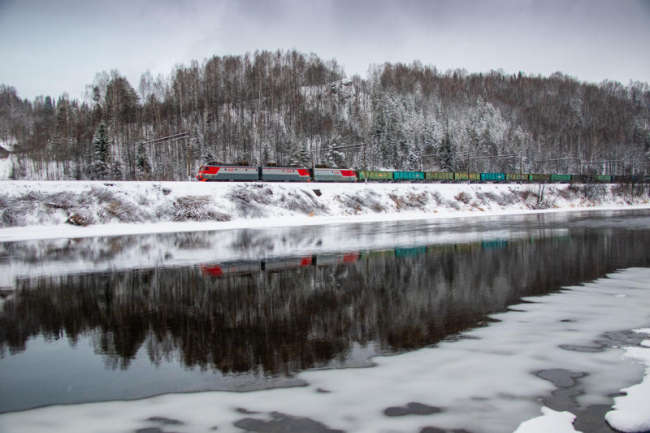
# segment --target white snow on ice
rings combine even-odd
[[[607,413],[606,418],[609,424],[616,429],[623,432],[645,432],[650,431],[650,347],[650,340],[645,340],[640,344],[645,347],[629,347],[625,349],[624,357],[644,363],[646,367],[646,373],[645,377],[641,383],[621,390],[627,395],[615,397],[615,404],[612,411]],[[636,332],[650,335],[650,328],[637,329]]]
[[[514,433],[547,433],[551,432],[556,433],[580,433],[575,430],[573,426],[575,416],[569,412],[561,412],[555,411],[543,406],[541,410],[543,415],[524,422],[519,427]]]
[[[464,333],[458,341],[443,342],[434,347],[394,356],[372,358],[376,366],[366,368],[306,371],[296,376],[307,384],[301,387],[240,393],[218,392],[171,394],[135,401],[122,401],[50,407],[0,415],[0,430],[11,433],[50,432],[129,432],[157,426],[151,417],[164,417],[184,422],[172,428],[179,432],[208,432],[216,426],[220,432],[242,432],[234,423],[245,418],[268,422],[278,414],[308,418],[332,428],[353,432],[413,432],[429,426],[447,429],[465,429],[478,433],[512,432],[518,428],[527,433],[542,425],[557,426],[559,432],[570,431],[570,414],[557,414],[543,409],[544,418],[523,423],[537,417],[542,409],[539,398],[548,395],[556,388],[552,383],[535,376],[535,372],[557,368],[588,374],[580,379],[584,394],[577,397],[579,405],[612,404],[608,395],[628,387],[628,396],[643,376],[637,348],[608,349],[598,352],[566,350],[567,346],[589,346],[607,331],[647,328],[650,308],[650,269],[629,269],[581,286],[569,287],[552,295],[525,298],[526,302],[515,306],[510,311],[491,316],[499,321]],[[389,407],[405,408],[411,401],[442,409],[438,414],[387,417],[384,412]],[[624,422],[639,424],[650,419],[643,410],[630,413],[617,398],[618,416]],[[640,386],[647,391],[648,376]]]

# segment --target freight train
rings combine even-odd
[[[314,168],[300,167],[291,167],[231,165],[212,164],[200,167],[196,179],[200,181],[258,181],[281,182],[352,182],[361,181],[384,182],[485,182],[496,183],[502,182],[513,183],[542,183],[546,182],[559,183],[617,183],[650,182],[650,176],[646,175],[621,176],[607,175],[543,174],[503,173],[436,172],[426,171],[371,171],[318,167]]]

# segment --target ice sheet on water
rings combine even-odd
[[[646,368],[644,380],[639,384],[626,388],[622,390],[626,395],[615,398],[615,404],[612,411],[607,413],[606,418],[609,424],[617,430],[624,432],[645,432],[650,431],[650,347],[650,340],[645,340],[640,344],[645,347],[628,347],[625,352],[624,357],[636,360],[645,364]],[[650,335],[650,328],[637,329],[636,332]]]
[[[544,406],[541,410],[542,410],[543,415],[524,422],[519,427],[514,433],[547,433],[551,432],[556,433],[580,433],[575,430],[573,426],[575,416],[569,412],[562,412],[554,411]]]
[[[642,374],[621,358],[624,349],[607,349],[585,352],[565,348],[590,346],[607,331],[647,328],[650,305],[650,269],[629,269],[580,287],[571,287],[553,295],[531,298],[511,311],[493,316],[498,322],[465,333],[459,340],[396,356],[374,358],[375,366],[370,368],[308,371],[297,376],[307,384],[301,387],[244,393],[211,392],[162,396],[131,402],[114,402],[50,407],[0,416],[0,430],[8,432],[132,432],[141,429],[159,427],[156,420],[162,417],[180,421],[172,427],[177,432],[241,431],[234,423],[255,424],[285,422],[307,423],[350,432],[413,432],[428,427],[447,429],[464,429],[477,433],[515,431],[521,423],[539,416],[541,405],[538,399],[556,389],[554,384],[537,376],[536,372],[552,369],[562,369],[587,375],[578,379],[585,394],[579,402],[611,404],[607,395],[639,382]],[[620,411],[620,417],[627,422],[637,415],[636,407],[629,412]],[[402,416],[386,416],[388,408],[402,408]],[[567,429],[569,415],[558,415]],[[544,424],[557,416],[546,410],[549,420],[537,421]],[[424,411],[411,408],[432,408]]]

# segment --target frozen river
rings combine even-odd
[[[615,347],[642,342],[634,327],[649,327],[650,286],[644,269],[615,273],[628,268],[650,268],[650,210],[639,210],[412,221],[0,243],[0,414],[0,424],[29,431],[27,412],[10,412],[62,404],[73,406],[40,409],[42,431],[76,431],[59,417],[66,411],[73,411],[65,419],[86,419],[89,406],[77,403],[141,399],[167,393],[192,393],[178,396],[170,411],[162,404],[150,417],[135,415],[145,400],[105,408],[116,431],[211,431],[282,431],[281,424],[304,431],[348,431],[481,432],[514,431],[521,421],[538,415],[540,405],[573,412],[586,432],[610,431],[602,418],[618,389],[642,381],[642,365],[623,361],[615,368],[603,368],[621,358]],[[184,405],[201,407],[182,399],[216,398],[214,419],[205,420]],[[356,384],[377,407],[352,399],[346,387]],[[531,321],[543,313],[532,306],[556,303],[549,313],[553,324]],[[608,302],[588,297],[615,289]],[[604,313],[608,317],[582,329],[588,319]],[[531,357],[526,351],[539,349],[548,344],[548,353]],[[550,332],[548,340],[530,344],[531,339]],[[493,353],[476,343],[493,341]],[[323,401],[321,410],[311,399],[313,393]],[[94,431],[87,421],[78,431]],[[500,375],[499,385],[486,382]],[[524,329],[526,335],[507,335]],[[372,376],[383,370],[380,381]]]

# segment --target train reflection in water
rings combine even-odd
[[[297,256],[278,257],[270,259],[229,261],[218,263],[200,265],[204,275],[216,277],[227,276],[242,276],[251,275],[263,272],[278,272],[313,266],[330,266],[355,263],[362,260],[375,257],[384,257],[407,258],[439,253],[457,251],[492,250],[507,248],[509,242],[506,238],[472,243],[447,244],[426,246],[404,247],[376,250],[367,250]],[[571,240],[568,235],[554,237],[559,240]]]

